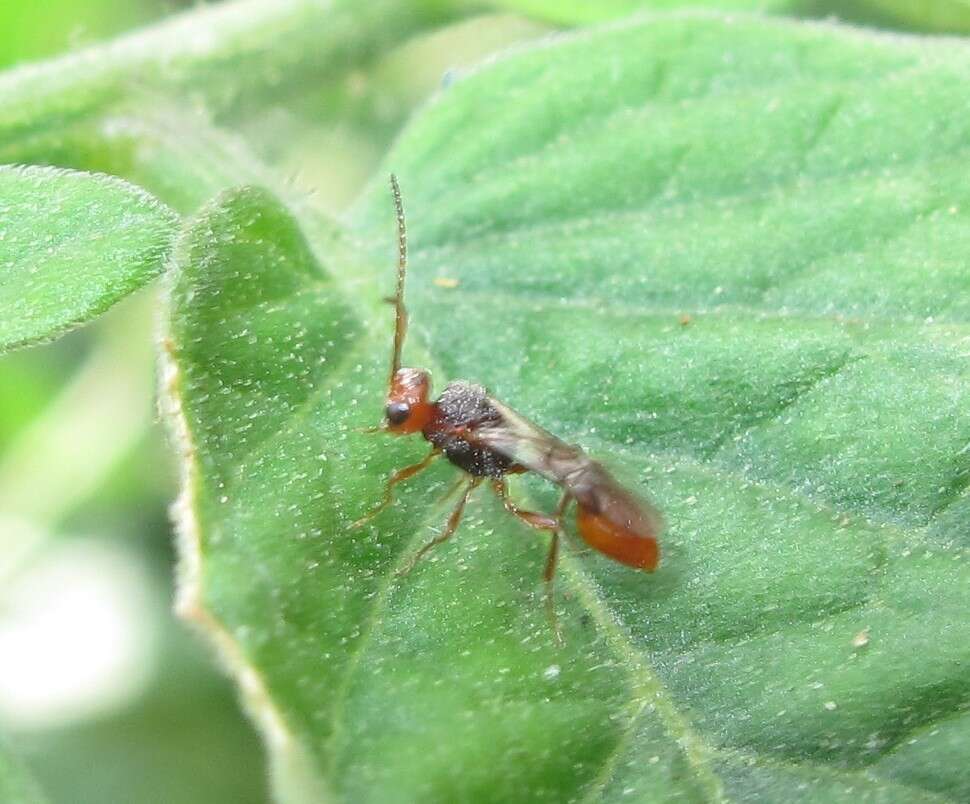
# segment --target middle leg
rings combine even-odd
[[[423,546],[402,569],[398,570],[396,574],[400,576],[408,574],[416,564],[427,552],[450,538],[456,530],[460,522],[466,504],[472,492],[481,482],[482,477],[472,477],[448,520],[444,531]]]
[[[435,458],[439,456],[441,451],[434,447],[422,461],[394,472],[387,480],[381,502],[362,517],[351,524],[349,529],[355,529],[360,527],[390,506],[394,502],[393,490],[395,485],[414,476],[429,466]]]

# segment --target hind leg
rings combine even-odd
[[[493,479],[492,487],[507,511],[531,527],[542,530],[558,531],[561,525],[559,514],[552,516],[541,513],[525,510],[517,506],[509,497],[507,484],[504,479]]]
[[[564,642],[555,607],[554,596],[554,579],[558,561],[560,534],[560,527],[556,528],[552,535],[543,575],[544,587],[544,597],[547,614],[557,641],[561,646]],[[556,509],[555,518],[560,525],[571,498],[565,491]]]
[[[543,573],[545,606],[551,626],[558,642],[564,644],[554,604],[554,593],[553,582],[558,559],[561,525],[566,508],[571,499],[568,493],[564,493],[554,515],[543,514],[522,509],[513,503],[508,495],[507,485],[503,478],[491,481],[493,488],[509,512],[533,528],[552,531],[550,546]]]

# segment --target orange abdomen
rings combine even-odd
[[[656,534],[650,529],[647,521],[640,517],[623,519],[611,518],[608,511],[594,513],[580,503],[577,508],[577,524],[579,532],[589,546],[617,561],[629,566],[650,571],[655,570],[659,564],[660,552]]]

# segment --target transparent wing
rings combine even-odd
[[[663,517],[651,503],[622,486],[605,467],[588,457],[580,448],[566,443],[534,424],[499,401],[489,398],[490,403],[500,415],[495,421],[485,422],[474,431],[474,439],[507,456],[519,464],[563,486],[590,515],[598,516],[611,526],[621,528],[629,537],[654,539],[663,530]]]
[[[484,422],[474,429],[473,436],[475,440],[504,455],[523,466],[558,483],[564,483],[566,477],[588,459],[580,448],[568,444],[530,421],[496,399],[489,397],[489,404],[500,414],[497,419]]]

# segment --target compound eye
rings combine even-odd
[[[389,423],[393,425],[401,425],[407,420],[410,414],[410,404],[403,402],[391,402],[386,407],[385,415]]]

